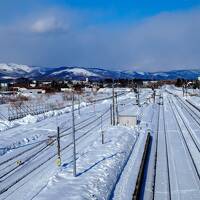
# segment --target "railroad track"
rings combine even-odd
[[[156,175],[156,168],[157,164],[156,166],[157,161],[158,149],[158,134],[159,128],[160,114],[160,107],[159,105],[158,116],[157,121],[156,136],[155,138],[156,144],[155,158],[154,165],[154,172],[153,187],[153,200],[155,197],[155,189]]]
[[[187,102],[193,107],[200,112],[200,108],[193,104],[193,103],[186,99]]]
[[[46,140],[40,141],[34,146],[19,153],[6,160],[5,160],[2,162],[0,162],[0,166],[9,162],[18,158],[22,155],[29,152],[30,151],[38,147],[39,146],[43,145],[43,144],[48,142],[49,139],[44,139]],[[93,115],[89,117],[84,120],[83,120],[78,123],[76,123],[76,131],[78,131],[82,129],[92,123],[99,119],[99,117],[96,118],[96,114]],[[61,138],[67,136],[71,134],[72,133],[67,131],[71,131],[72,127],[69,127],[65,129],[61,129],[60,134],[61,134],[60,136]],[[55,138],[57,137],[57,134],[53,135],[51,135],[51,138]],[[55,143],[55,139],[53,139],[53,142],[52,140],[51,145],[54,141]],[[106,110],[107,113],[110,110]],[[92,118],[92,121],[89,120],[91,120]],[[27,144],[30,145],[32,144]],[[89,121],[89,124],[88,122]]]
[[[169,199],[171,200],[171,191],[170,176],[169,161],[169,152],[168,148],[169,150],[168,143],[167,135],[166,124],[165,113],[164,109],[164,105],[162,105],[163,119],[164,128],[165,144],[166,157],[167,163],[167,173],[168,181],[168,185]]]
[[[155,168],[154,186],[153,191],[153,199],[160,199],[161,197],[165,198],[164,197],[170,200],[171,198],[171,188],[170,179],[169,160],[169,156],[168,143],[166,126],[165,121],[166,123],[165,118],[164,107],[165,106],[161,105],[159,107],[159,115],[157,131],[156,148]],[[164,181],[165,185],[164,187],[160,188],[160,181]],[[167,173],[163,176],[160,176],[162,175],[158,172],[162,169],[162,173]],[[165,196],[160,196],[160,194],[164,195]],[[162,155],[161,152],[164,152]]]
[[[200,128],[200,117],[199,113],[200,115],[200,110],[192,104],[191,103],[187,101],[189,104],[189,106],[184,100],[183,101],[180,97],[176,96],[175,97],[183,107],[194,120],[198,125]],[[196,109],[194,110],[198,111],[199,114],[196,114],[198,113],[193,110]],[[192,108],[190,107],[193,106]],[[194,109],[192,109],[193,107]]]
[[[2,194],[9,190],[11,188],[19,182],[28,176],[37,169],[39,168],[49,161],[57,156],[57,153],[52,153],[52,154],[48,156],[44,156],[44,157],[40,154],[40,162],[39,162],[32,167],[31,168],[29,164],[29,171],[26,173],[22,173],[16,180],[13,176],[14,175],[18,172],[21,172],[23,168],[23,166],[26,167],[26,165],[24,165],[21,167],[16,171],[15,170],[15,174],[12,174],[12,175],[13,180],[8,184],[2,187],[1,186],[0,194]],[[88,129],[84,132],[79,135],[76,139],[76,143],[77,142],[84,138],[87,134],[91,133],[91,131],[100,126],[101,123],[97,121],[99,123],[97,123]],[[73,142],[69,142],[69,143],[61,148],[61,152],[63,152],[68,149],[72,146]],[[11,180],[11,176],[10,176],[3,180],[5,182],[9,177]],[[105,120],[107,121],[108,116]],[[32,164],[34,163],[29,163]],[[3,183],[2,181],[1,184]]]
[[[175,120],[177,125],[178,125],[179,133],[182,139],[183,139],[184,145],[188,153],[193,166],[194,172],[195,177],[198,177],[199,186],[200,184],[200,172],[199,168],[197,164],[198,162],[198,158],[200,154],[200,151],[197,144],[192,135],[191,131],[188,127],[184,119],[173,100],[170,100],[168,97],[169,104],[173,114]],[[189,146],[189,141],[190,141],[194,144],[193,147],[196,147],[196,152],[198,152],[198,156],[196,157],[190,147],[191,146],[191,142]],[[185,129],[188,132],[183,131],[183,129],[182,125],[184,125]],[[178,116],[181,120],[182,122],[181,124],[178,118]],[[186,137],[187,135],[187,139]]]
[[[26,109],[24,108],[20,108],[22,112],[20,113],[14,113],[14,115],[11,111],[13,109],[9,109],[9,113],[11,112],[11,116],[10,116],[7,118],[0,113],[0,118],[2,118],[2,119],[7,121],[7,120],[11,121],[22,118],[28,115],[28,114],[35,115],[36,115],[48,112],[52,110],[58,110],[68,107],[70,108],[72,105],[67,105],[64,107],[57,108],[53,109],[47,109],[45,108],[41,110],[33,109],[29,106],[26,105],[27,108]],[[86,105],[88,106],[96,103],[99,102],[106,100],[112,99],[112,96],[107,97],[93,100],[88,104]],[[119,97],[131,92],[131,91],[127,92],[122,92],[117,95]],[[75,109],[78,110],[78,109],[79,108]],[[77,103],[76,105],[78,105]],[[81,110],[81,107],[80,108]]]
[[[14,186],[19,182],[24,179],[36,170],[45,164],[49,161],[56,157],[56,155],[58,154],[54,153],[52,155],[48,157],[44,157],[42,162],[39,163],[29,170],[29,172],[27,173],[22,174],[21,176],[16,179],[14,179],[11,183],[4,187],[1,187],[0,194],[2,194],[4,193]],[[89,119],[93,119],[92,122],[92,123],[90,122],[79,127],[78,130],[75,131],[82,130],[88,126],[93,123],[96,125],[93,126],[83,133],[81,131],[81,133],[76,139],[77,142],[81,142],[79,141],[84,138],[90,136],[87,134],[91,133],[91,131],[98,127],[100,127],[101,123],[102,122],[98,122],[98,119],[100,119],[101,116],[97,117],[94,121],[93,117],[90,117],[83,121],[85,122]],[[2,175],[2,177],[4,177],[11,173],[15,170],[15,172],[12,176],[16,174],[21,170],[23,169],[23,165],[25,167],[27,166],[23,164],[27,164],[24,162],[19,166],[13,170],[13,169],[8,173]],[[33,159],[33,155],[29,156],[28,161],[33,161],[40,156],[40,151],[39,151],[35,153],[35,157]],[[63,152],[71,147],[73,143],[71,142],[61,148],[61,152]],[[103,115],[103,116],[106,115],[108,116],[104,117],[103,122],[108,122],[108,120],[106,120],[110,117],[109,112],[109,110],[106,110]],[[70,135],[72,133],[70,132],[66,134],[66,133],[65,132],[71,129],[69,127],[68,129],[61,132],[61,137],[65,137]],[[81,126],[83,123],[84,122],[80,122]],[[99,123],[94,123],[96,122],[97,122]],[[5,178],[4,182],[6,180]],[[3,183],[2,181],[1,184]],[[65,134],[63,134],[64,132]]]
[[[147,156],[145,161],[144,172],[142,183],[140,190],[140,195],[139,199],[153,199],[153,195],[155,176],[155,164],[156,155],[155,157],[156,149],[156,137],[158,130],[159,114],[159,111],[160,105],[157,104],[153,105],[152,104],[153,111],[150,122],[156,126],[153,126],[152,131],[150,135],[150,139],[149,144],[147,151]],[[151,164],[149,163],[153,163],[153,165]]]
[[[177,112],[182,121],[183,121],[184,125],[186,128],[196,147],[200,153],[200,144],[199,140],[190,129],[190,128],[187,123],[185,119],[183,117],[178,110],[178,108],[174,102],[173,103],[175,106]],[[191,109],[187,109],[190,107],[183,101],[182,101],[177,97],[176,97],[179,102],[183,107],[187,113],[191,116],[199,127],[200,129],[200,124],[199,122],[200,118],[197,114],[196,117],[197,115],[197,118],[193,117],[196,115],[192,115],[197,113],[193,112],[195,111]]]
[[[5,164],[11,162],[9,161],[14,161],[13,164],[17,164],[15,162],[16,160],[20,160],[20,156],[21,156],[35,149],[37,149],[37,147],[41,146],[48,142],[49,139],[44,139],[46,140],[41,141],[36,145],[17,154],[8,159],[3,161],[3,162],[0,163],[0,167]],[[84,127],[80,125],[85,124],[83,123],[87,122],[92,119],[94,119],[95,115],[95,114],[90,117],[85,119],[75,125],[77,126],[79,130],[82,128]],[[62,136],[63,137],[68,135],[72,132],[67,133],[67,134],[64,132],[70,131],[71,129],[71,127],[70,127],[66,129],[61,131]],[[47,143],[46,147],[48,147],[50,145],[54,144],[55,140],[56,141],[55,139],[57,135],[56,134],[50,137],[52,138],[52,139],[49,145]],[[36,152],[36,153],[40,152],[40,149]],[[22,162],[20,165],[23,164]],[[29,156],[32,157],[32,155]],[[64,133],[66,134],[62,134],[63,133]],[[28,157],[27,159],[29,159]]]
[[[7,163],[9,163],[9,164],[4,167],[3,169],[9,167],[13,164],[14,165],[13,169],[8,172],[3,174],[4,175],[0,175],[0,180],[5,176],[10,173],[14,171],[15,169],[19,168],[24,164],[28,162],[28,161],[32,159],[36,156],[43,151],[48,150],[48,147],[55,144],[56,139],[52,139],[52,141],[48,144],[47,144],[43,147],[39,149],[35,152],[34,152],[30,155],[27,157],[26,157],[23,159],[22,160],[20,158],[20,156],[24,154],[29,153],[29,151],[33,150],[42,145],[44,145],[44,142],[47,143],[48,139],[47,139],[37,145],[18,154],[12,157],[7,160],[3,161],[0,165],[5,165]],[[78,128],[76,129],[77,131],[82,129],[86,127],[97,120],[99,119],[97,118],[96,117],[94,121],[93,117],[94,119],[94,115],[82,121],[77,124]],[[63,137],[67,136],[71,134],[71,132],[70,132],[66,134],[62,134],[61,137]],[[22,162],[18,165],[16,165],[16,160],[20,160]],[[67,131],[71,130],[71,127],[66,130],[65,130],[60,133],[65,133]],[[88,122],[86,121],[90,122],[86,124],[83,123]],[[11,163],[10,165],[10,162],[10,161],[15,161]],[[92,122],[90,121],[92,118]],[[55,136],[52,137],[56,137],[56,134]]]

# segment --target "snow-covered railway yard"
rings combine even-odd
[[[199,199],[200,195],[200,162],[199,164],[200,157],[200,153],[199,149],[200,145],[199,141],[200,121],[200,111],[190,104],[184,99],[176,94],[176,92],[173,93],[163,92],[163,105],[159,106],[158,116],[157,120],[158,124],[155,128],[155,134],[153,134],[153,140],[151,148],[151,152],[149,158],[149,162],[145,173],[147,173],[143,184],[143,188],[141,194],[141,199]]]
[[[141,106],[136,105],[136,100],[134,92],[127,92],[118,97],[118,112],[133,110],[140,118],[140,122],[135,128],[119,125],[111,126],[111,121],[110,104],[112,104],[112,99],[105,99],[90,105],[82,106],[80,113],[76,109],[75,114],[76,163],[77,169],[76,177],[73,176],[73,153],[72,130],[72,114],[68,107],[68,112],[62,112],[57,115],[53,115],[40,120],[35,120],[36,116],[32,117],[34,122],[30,123],[31,115],[28,124],[22,124],[0,132],[0,146],[1,150],[0,169],[0,199],[16,200],[27,200],[32,199],[36,200],[53,199],[63,200],[70,199],[119,199],[123,200],[136,199],[156,199],[160,200],[165,199],[200,199],[200,112],[196,106],[196,102],[192,98],[187,100],[181,96],[182,94],[179,90],[167,89],[165,87],[155,92],[161,96],[156,96],[155,101],[148,98],[154,93],[148,89],[142,89],[140,97],[140,102]],[[57,156],[57,127],[60,127],[61,161],[61,166],[56,166]],[[102,145],[102,132],[104,137],[104,141]],[[148,132],[151,136],[149,141]]]

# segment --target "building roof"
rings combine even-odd
[[[133,104],[132,108],[127,109],[119,113],[119,116],[138,116],[139,112],[138,106],[134,106]]]

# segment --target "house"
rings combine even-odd
[[[46,91],[42,89],[32,89],[22,88],[18,88],[18,92],[22,94],[42,94],[46,93]]]
[[[0,82],[0,89],[3,90],[7,90],[8,88],[8,83],[4,82]]]
[[[61,88],[61,92],[72,92],[72,88]]]

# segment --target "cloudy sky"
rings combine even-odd
[[[161,71],[175,69],[189,69],[200,68],[200,0],[97,0],[11,0],[0,0],[0,62],[24,64],[42,66],[59,66],[64,65],[71,66],[94,67],[101,67],[109,69],[133,70],[146,71]]]

